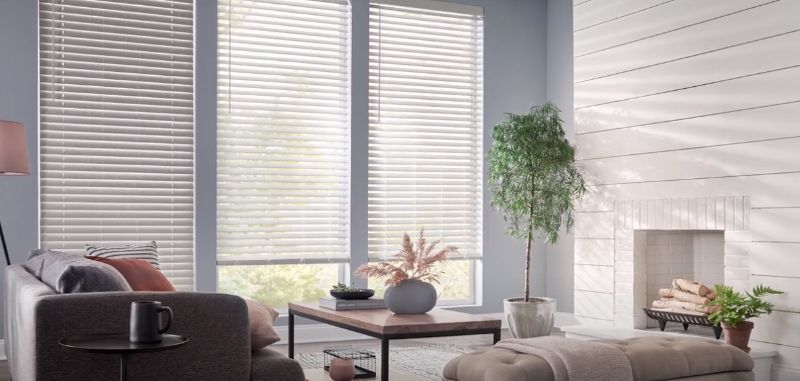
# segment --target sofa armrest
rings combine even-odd
[[[263,348],[252,353],[251,362],[251,381],[304,381],[305,377],[304,372],[299,362],[273,350],[268,348]]]
[[[42,297],[35,306],[36,380],[62,380],[115,379],[119,372],[119,358],[112,355],[84,353],[61,347],[58,341],[67,336],[107,333],[127,334],[129,330],[130,303],[134,301],[152,300],[160,301],[174,310],[174,318],[170,333],[183,335],[189,338],[189,343],[173,350],[163,352],[134,354],[129,361],[129,379],[150,380],[154,379],[242,381],[250,380],[250,342],[246,302],[233,295],[175,292],[112,292],[57,295]]]

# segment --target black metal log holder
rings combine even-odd
[[[685,332],[690,325],[705,326],[710,327],[713,329],[716,339],[720,339],[722,331],[721,327],[712,323],[706,316],[700,315],[685,314],[676,312],[664,311],[657,310],[646,308],[642,308],[648,317],[658,321],[659,327],[661,331],[665,330],[667,322],[673,322],[682,323]]]

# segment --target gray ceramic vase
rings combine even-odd
[[[396,286],[391,286],[386,289],[384,296],[385,303],[388,309],[396,314],[423,314],[428,312],[435,306],[437,299],[437,293],[433,285],[429,283],[417,280],[408,280],[402,282]]]

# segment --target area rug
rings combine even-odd
[[[466,348],[454,345],[424,344],[420,345],[391,345],[389,358],[391,368],[414,374],[422,378],[437,381],[441,380],[443,368],[448,361],[459,355],[471,351]],[[305,369],[319,369],[324,367],[324,355],[320,352],[297,354],[295,357]],[[373,351],[376,355],[376,364],[380,364],[380,349],[376,346],[353,347]]]

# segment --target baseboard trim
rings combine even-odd
[[[295,326],[295,339],[296,343],[312,343],[366,340],[371,338],[361,334],[324,324],[305,324]],[[800,369],[775,364],[772,368],[772,381],[793,381],[800,380]],[[564,326],[580,324],[572,314],[568,313],[557,312],[555,320],[555,327],[559,329]],[[275,345],[283,345],[288,344],[288,326],[275,326],[276,331],[283,339]],[[481,314],[485,316],[500,319],[502,322],[502,328],[507,330],[507,324],[502,313]],[[0,339],[0,361],[7,360],[5,350],[4,339]]]
[[[295,325],[295,344],[310,343],[329,342],[366,340],[371,338],[367,336],[343,329],[324,324],[313,324]],[[288,344],[288,326],[276,326],[275,329],[282,340],[275,344],[282,345]]]
[[[775,364],[772,368],[772,381],[793,381],[800,380],[800,369],[796,368],[779,365]]]
[[[555,317],[554,327],[559,329],[565,326],[578,325],[581,323],[575,317],[572,313],[556,312]],[[480,315],[490,317],[501,320],[503,329],[508,329],[508,325],[503,313],[501,312],[495,313],[482,314]]]
[[[367,336],[321,323],[319,324],[309,324],[297,325],[295,328],[295,342],[299,344],[304,343],[334,342],[343,341],[354,341],[371,339]],[[558,328],[565,326],[578,324],[572,314],[558,312],[556,315],[555,327]],[[283,345],[288,344],[288,327],[284,325],[275,327],[276,331],[282,339],[277,345]],[[480,315],[502,320],[502,328],[507,330],[507,324],[502,313],[489,313]],[[4,339],[0,339],[0,360],[7,360],[5,350]],[[787,368],[789,375],[797,374],[795,370]]]
[[[370,337],[350,331],[325,324],[314,324],[295,325],[295,342],[299,344],[302,343],[311,343],[364,340],[371,339]],[[556,312],[555,327],[558,328],[571,325],[579,324],[571,313]],[[282,345],[288,344],[288,327],[284,325],[274,327],[281,339],[277,344]],[[508,327],[503,313],[490,313],[479,315],[502,320],[502,329],[507,329]]]
[[[350,331],[323,324],[304,324],[295,326],[295,343],[306,343],[333,342],[342,341],[354,341],[371,339],[370,337]],[[563,313],[556,313],[556,327],[575,324],[573,314]],[[282,339],[276,345],[283,345],[288,344],[288,327],[284,325],[275,327],[276,331]],[[501,320],[503,329],[507,329],[507,324],[502,313],[490,313],[481,315],[494,318]],[[4,339],[0,339],[0,360],[7,360],[5,352]]]

